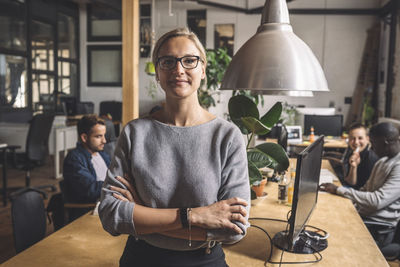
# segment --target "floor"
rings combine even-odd
[[[11,205],[9,201],[6,207],[3,206],[3,200],[1,195],[0,200],[0,264],[15,255],[14,245],[12,233],[11,212]],[[51,158],[49,158],[44,166],[36,168],[31,172],[31,185],[33,186],[50,184],[54,184],[58,186],[58,180],[54,179],[54,173],[53,162]],[[8,188],[21,187],[25,185],[25,171],[9,168],[7,170],[8,184]],[[52,225],[47,226],[47,234],[51,234],[53,232]],[[3,187],[2,182],[3,182],[1,172],[0,170],[0,182],[1,188]],[[45,205],[46,205],[48,200],[45,200]],[[49,193],[49,196],[53,193]]]

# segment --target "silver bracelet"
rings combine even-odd
[[[192,239],[191,234],[191,225],[192,221],[191,223],[192,219],[191,215],[192,213],[192,208],[188,208],[187,211],[188,216],[188,220],[186,221],[188,221],[189,237],[189,242],[188,244],[190,248],[192,244],[191,243]]]

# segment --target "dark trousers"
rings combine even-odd
[[[395,227],[391,227],[378,225],[369,225],[367,224],[366,226],[377,244],[379,248],[381,248],[390,244],[393,240],[396,228]]]
[[[199,249],[191,251],[179,251],[171,250],[155,247],[141,240],[137,240],[133,237],[129,235],[123,254],[120,259],[120,267],[227,267],[225,260],[225,255],[220,245],[213,247],[210,254],[206,254],[204,249]]]

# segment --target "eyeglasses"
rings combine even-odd
[[[184,69],[192,69],[196,68],[201,57],[197,56],[186,56],[178,58],[176,57],[168,56],[165,56],[158,58],[157,62],[162,70],[170,70],[174,68],[175,68],[177,62],[179,61]]]

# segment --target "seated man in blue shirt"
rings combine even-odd
[[[77,124],[78,134],[78,140],[77,147],[68,153],[64,161],[63,169],[64,185],[64,196],[67,202],[76,203],[95,203],[100,197],[101,190],[111,158],[103,151],[106,141],[105,137],[106,129],[104,121],[94,115],[82,117]],[[78,217],[88,210],[69,211],[70,220]]]

